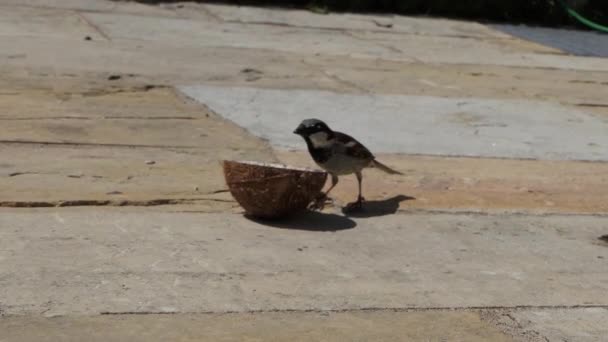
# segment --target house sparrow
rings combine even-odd
[[[359,194],[356,202],[352,204],[356,209],[361,209],[364,199],[362,196],[362,169],[369,167],[375,167],[389,174],[403,174],[377,161],[372,153],[364,146],[349,135],[331,130],[323,121],[316,119],[308,119],[303,121],[294,132],[305,140],[310,154],[316,163],[331,175],[332,184],[322,197],[324,201],[328,194],[337,184],[339,175],[355,174],[358,180]],[[317,200],[317,206],[322,206]]]

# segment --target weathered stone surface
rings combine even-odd
[[[206,4],[205,8],[225,21],[252,24],[269,24],[282,25],[294,27],[327,29],[376,31],[404,34],[461,37],[488,38],[511,38],[508,34],[502,33],[498,30],[494,30],[478,23],[434,18],[420,18],[395,15],[367,15],[334,13],[326,14],[318,14],[304,10],[292,10],[265,8],[260,8],[245,6],[232,6],[217,4]]]
[[[48,39],[83,39],[86,35],[92,39],[99,40],[105,38],[99,32],[92,27],[76,12],[46,8],[40,8],[34,9],[26,7],[7,7],[0,5],[0,31],[4,37],[19,36],[31,36],[44,37]],[[35,20],[27,20],[27,18],[35,18]]]
[[[244,314],[164,315],[134,315],[43,318],[11,317],[0,321],[0,338],[6,342],[84,341],[143,341],[147,342],[164,341],[199,341],[203,340],[224,341],[350,341],[368,341],[372,340],[391,341],[415,340],[434,341],[450,340],[479,342],[490,341],[504,342],[512,340],[481,320],[477,314],[469,312],[401,312],[379,312],[311,313],[288,312]]]
[[[381,308],[470,307],[536,305],[608,305],[605,294],[608,289],[608,249],[597,237],[606,233],[607,218],[586,216],[525,217],[521,216],[414,214],[351,219],[333,214],[317,214],[290,221],[265,224],[251,221],[239,215],[93,209],[84,210],[54,209],[35,211],[3,210],[0,219],[0,256],[4,266],[0,280],[1,307],[5,314],[43,314],[47,315],[92,314],[103,312],[210,312],[264,310],[311,310]]]
[[[480,313],[483,320],[497,327],[506,334],[513,337],[517,341],[533,342],[538,341],[567,341],[598,342],[603,341],[608,333],[608,307],[558,308],[521,308],[510,310],[481,310]]]
[[[383,203],[393,205],[395,209],[407,210],[424,209],[443,209],[471,211],[501,211],[526,213],[581,213],[602,214],[608,212],[608,204],[605,199],[608,188],[608,164],[565,161],[546,161],[470,158],[457,158],[422,156],[378,155],[379,160],[404,173],[404,176],[389,176],[377,170],[369,169],[364,171],[363,190],[369,206],[373,208]],[[341,206],[356,199],[358,188],[355,176],[340,177],[339,185],[332,190],[332,196],[336,201],[336,205]],[[292,152],[278,150],[277,155],[282,162],[298,166],[317,167],[306,151]],[[394,201],[396,196],[406,196],[416,198]]]
[[[560,120],[584,117],[601,129],[608,121],[606,59],[568,56],[557,49],[511,37],[480,24],[437,19],[336,14],[322,16],[302,11],[287,11],[188,3],[149,6],[125,1],[4,0],[0,6],[0,134],[13,140],[0,142],[0,196],[2,205],[81,205],[89,207],[41,209],[1,209],[0,220],[0,339],[63,340],[197,339],[207,333],[229,340],[331,336],[338,340],[371,339],[390,340],[392,331],[413,340],[499,340],[503,321],[487,319],[488,310],[511,323],[505,332],[518,340],[572,339],[603,340],[604,312],[590,306],[606,305],[606,244],[596,237],[606,234],[606,171],[603,163],[380,155],[383,161],[407,173],[401,179],[367,171],[364,186],[368,207],[362,218],[329,215],[334,209],[283,225],[294,230],[280,229],[247,221],[225,191],[217,160],[224,158],[274,159],[269,146],[238,127],[173,93],[173,85],[213,85],[279,89],[323,90],[368,98],[389,95],[424,96],[442,103],[464,98],[477,104],[534,103],[525,121],[542,118],[548,130],[537,146],[558,146],[558,157],[588,155],[605,146],[592,140],[588,146],[560,145],[576,133],[581,139],[594,136],[594,129],[570,129],[580,123],[560,124]],[[312,313],[238,314],[231,316],[85,316],[103,311],[132,312],[221,312],[267,309],[316,310]],[[334,308],[413,307],[429,312],[353,312],[341,315],[321,311]],[[340,205],[355,198],[354,180],[344,176],[334,193]],[[439,115],[437,126],[480,125],[480,132],[491,129],[461,113],[457,123]],[[305,152],[279,153],[281,160],[302,166],[311,161]],[[499,305],[483,311],[484,323],[466,306]],[[446,210],[475,211],[478,215],[444,215]],[[529,212],[569,214],[550,217],[528,216]],[[414,196],[416,200],[399,201],[398,194]],[[369,130],[369,137],[383,136],[384,131]],[[519,214],[488,215],[496,211],[515,211]],[[59,145],[31,143],[43,138]],[[506,142],[522,136],[506,132]],[[38,315],[70,315],[43,320]],[[103,208],[101,204],[128,205],[120,208]],[[122,146],[142,143],[166,147]],[[288,122],[293,105],[280,119]],[[444,143],[458,146],[461,136]],[[439,312],[432,307],[449,307],[451,312]],[[544,305],[524,310],[516,305]]]
[[[118,205],[131,203],[135,205],[160,204],[165,200],[170,204],[172,200],[185,203],[191,203],[208,198],[217,198],[215,192],[226,190],[222,170],[218,158],[241,159],[253,155],[263,159],[264,155],[257,152],[243,150],[237,151],[210,151],[206,149],[188,150],[151,148],[85,147],[42,145],[0,145],[0,186],[3,190],[0,194],[0,206],[25,206],[98,205]],[[152,158],[156,161],[152,166],[145,162]],[[228,194],[223,194],[224,199],[231,200]],[[236,203],[225,203],[229,208]]]
[[[524,332],[536,332],[550,341],[567,341],[598,342],[602,341],[608,334],[608,308],[579,308],[577,309],[569,309],[543,310],[539,309],[518,311],[511,313],[511,316],[519,326],[518,329]]]
[[[425,36],[411,36],[382,32],[367,32],[346,34],[332,30],[306,29],[294,30],[288,27],[268,25],[250,25],[227,23],[220,25],[213,23],[170,18],[150,18],[125,15],[111,15],[100,13],[86,13],[86,18],[101,28],[111,39],[144,41],[167,42],[172,45],[178,43],[206,48],[220,46],[259,49],[268,49],[309,55],[316,54],[341,55],[350,57],[372,59],[377,58],[404,62],[421,61],[435,63],[461,64],[504,65],[509,66],[608,71],[608,63],[600,58],[585,58],[562,55],[533,53],[521,51],[521,43],[511,48],[508,41],[490,41],[457,37]],[[474,49],[476,54],[468,53]],[[256,39],[248,39],[254,35]]]
[[[306,149],[303,140],[292,132],[303,119],[318,118],[325,121],[335,130],[344,132],[355,137],[374,152],[495,157],[608,161],[608,137],[605,133],[608,129],[608,123],[588,114],[566,107],[538,101],[477,99],[473,98],[442,98],[422,96],[405,96],[366,94],[341,94],[323,91],[267,89],[232,87],[186,86],[178,88],[189,96],[208,106],[212,110],[246,128],[252,133],[265,139],[277,147]]]
[[[7,11],[11,10],[24,8],[25,9],[30,8],[34,9],[36,14],[49,10],[57,11],[62,10],[69,10],[81,12],[99,12],[126,13],[143,16],[159,16],[176,17],[182,15],[181,11],[176,11],[164,8],[160,6],[151,6],[131,1],[92,0],[3,0],[1,4],[3,11]]]
[[[115,91],[75,93],[67,95],[47,89],[33,90],[19,90],[2,96],[0,103],[0,122],[2,126],[2,142],[0,146],[0,206],[46,206],[85,203],[102,204],[108,201],[112,204],[131,203],[141,205],[156,203],[160,200],[197,201],[225,188],[220,162],[223,159],[246,159],[274,161],[273,153],[264,142],[248,135],[244,130],[183,98],[178,97],[170,88],[141,89],[119,88]],[[211,204],[210,209],[229,208],[235,204],[220,202]],[[153,165],[146,164],[147,160],[155,160]],[[225,200],[231,200],[224,192]]]

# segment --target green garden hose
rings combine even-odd
[[[608,33],[608,27],[598,24],[589,20],[585,18],[579,14],[574,10],[567,5],[564,0],[559,0],[559,1],[564,8],[568,14],[577,20],[584,25],[590,28],[606,33]]]

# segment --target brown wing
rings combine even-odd
[[[346,154],[355,158],[362,159],[370,159],[370,160],[375,158],[371,152],[362,144],[355,139],[348,135],[340,132],[334,132],[334,136],[336,140],[340,145],[344,146]]]

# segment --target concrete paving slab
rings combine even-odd
[[[52,9],[63,9],[88,12],[101,12],[124,13],[146,16],[158,16],[177,17],[181,15],[173,10],[164,6],[153,6],[142,4],[132,1],[91,0],[3,0],[0,4],[2,8],[8,7],[17,8]]]
[[[597,342],[604,341],[608,335],[608,309],[604,308],[582,308],[578,309],[542,310],[525,310],[512,312],[510,316],[519,326],[519,330],[528,331],[535,331],[549,341],[566,341]]]
[[[371,308],[486,307],[538,306],[607,305],[605,294],[608,289],[608,247],[596,237],[606,233],[607,218],[586,216],[535,216],[417,214],[351,219],[329,214],[317,214],[297,220],[268,225],[250,221],[240,215],[183,213],[139,212],[96,209],[86,210],[4,210],[0,218],[0,257],[4,266],[0,274],[0,307],[5,315],[27,314],[62,315],[70,314],[178,312],[213,312],[266,310],[331,310]]]
[[[141,87],[147,85],[165,85],[207,82],[218,84],[250,84],[254,82],[268,86],[274,85],[278,82],[291,88],[300,88],[305,87],[339,89],[345,87],[337,81],[326,75],[318,68],[308,66],[302,63],[302,56],[278,51],[252,49],[212,47],[203,49],[195,46],[188,46],[167,42],[138,44],[133,41],[91,42],[77,40],[52,40],[34,37],[23,40],[0,37],[0,49],[3,59],[1,74],[10,74],[13,82],[26,83],[31,88],[38,82],[56,87],[54,82],[61,78],[60,84],[69,83],[74,85],[69,91],[73,93],[81,93],[92,88],[96,92],[120,91],[120,82],[109,83],[107,78],[112,75],[120,75],[125,79],[134,79],[130,83]],[[57,49],[58,44],[65,49]],[[85,83],[77,81],[87,79]]]
[[[98,11],[99,10],[110,10],[118,4],[115,2],[104,0],[3,0],[2,5],[13,7],[27,7],[42,8],[65,9],[73,9]]]
[[[377,312],[302,312],[288,312],[245,314],[201,315],[135,315],[45,318],[9,317],[0,319],[0,338],[3,342],[54,341],[151,341],[199,341],[203,340],[224,341],[376,341],[401,341],[405,340],[428,341],[512,341],[507,336],[501,333],[495,328],[480,320],[475,312],[403,312],[379,311]]]
[[[603,214],[608,212],[606,197],[608,190],[608,163],[591,163],[585,162],[522,160],[482,158],[457,158],[426,156],[381,155],[378,159],[405,174],[401,176],[387,176],[380,171],[372,170],[364,171],[363,188],[367,211],[389,214],[399,210],[431,209],[486,212],[491,211],[500,211],[543,214],[550,213],[576,213]],[[338,186],[331,191],[336,206],[343,206],[355,200],[358,190],[357,179],[353,176],[340,177]],[[307,151],[287,151],[277,150],[276,155],[283,163],[304,167],[317,167],[312,160]]]
[[[109,201],[108,205],[157,203],[162,199],[182,200],[184,204],[193,205],[189,210],[209,211],[230,210],[237,205],[228,193],[208,195],[225,187],[222,172],[218,161],[222,159],[238,159],[274,161],[275,155],[285,164],[316,167],[306,152],[269,151],[266,146],[253,140],[240,142],[243,146],[237,149],[222,148],[210,141],[196,149],[127,148],[92,146],[32,145],[15,144],[0,146],[0,158],[5,161],[0,164],[0,206],[33,206],[91,202],[101,204]],[[382,161],[404,172],[406,176],[386,177],[377,171],[371,170],[364,172],[364,194],[368,202],[366,208],[377,215],[417,209],[471,211],[481,212],[496,211],[539,213],[579,213],[600,214],[608,211],[605,195],[608,188],[608,163],[530,161],[491,159],[379,155]],[[331,193],[338,208],[354,200],[357,190],[355,176],[341,177],[339,186]],[[410,196],[416,199],[398,200],[399,196]]]
[[[452,64],[468,64],[479,54],[486,56],[497,54],[504,55],[495,60],[482,62],[475,61],[474,64],[484,65],[488,63],[499,65],[506,63],[519,63],[514,61],[518,58],[522,58],[520,54],[536,53],[540,57],[545,54],[564,55],[561,50],[508,36],[504,38],[474,37],[463,35],[452,36],[432,35],[407,35],[384,31],[353,31],[348,33],[359,39],[370,42],[376,42],[383,46],[390,46],[393,51],[400,51],[409,56],[420,56],[420,60],[426,62],[432,62],[439,58],[447,60],[448,55]],[[443,52],[448,54],[441,56],[436,56],[431,60],[427,60],[427,55],[432,56],[437,52]],[[474,47],[477,54],[470,54],[467,47]],[[420,49],[420,43],[429,45],[427,49]],[[448,53],[451,48],[452,54]]]
[[[314,117],[324,120],[334,129],[351,134],[375,152],[520,158],[583,160],[608,160],[608,150],[601,148],[608,145],[608,138],[605,134],[608,124],[597,118],[576,110],[545,102],[518,100],[499,100],[468,98],[447,98],[366,94],[341,94],[323,91],[263,89],[236,87],[217,87],[200,85],[178,87],[184,94],[206,105],[215,112],[245,128],[254,134],[268,140],[276,147],[305,149],[305,143],[292,132],[302,119]]]
[[[517,48],[508,46],[511,40],[488,41],[479,39],[435,37],[408,36],[382,32],[353,32],[348,34],[333,30],[294,28],[272,25],[250,25],[229,23],[221,24],[210,22],[168,18],[141,17],[119,14],[93,13],[83,13],[88,21],[94,24],[113,40],[124,40],[170,42],[174,45],[196,46],[202,48],[219,47],[217,46],[275,50],[309,55],[322,54],[336,55],[370,59],[384,59],[404,62],[413,61],[432,63],[502,65],[529,67],[608,71],[608,62],[600,58],[586,58],[527,52],[522,48],[526,44],[516,44]],[[535,45],[535,48],[541,52],[548,50]],[[474,49],[476,54],[470,54]]]
[[[32,36],[50,38],[66,38],[83,40],[86,35],[96,40],[105,39],[102,34],[92,26],[81,16],[76,12],[58,9],[42,8],[32,8],[8,6],[0,6],[0,36],[5,37],[25,37]]]
[[[232,47],[200,47],[195,33],[184,30],[182,38],[172,38],[167,41],[149,41],[136,43],[137,35],[131,39],[108,42],[65,38],[50,39],[43,36],[30,36],[17,39],[10,37],[0,38],[0,56],[6,58],[3,65],[14,70],[28,70],[29,76],[37,67],[49,76],[58,77],[64,74],[81,74],[85,72],[120,73],[151,77],[155,82],[172,83],[209,82],[217,84],[241,85],[254,82],[263,86],[349,90],[365,89],[371,91],[398,93],[417,93],[424,91],[430,94],[458,96],[457,88],[467,95],[484,94],[490,91],[500,98],[509,94],[527,97],[534,93],[555,98],[595,98],[594,94],[601,91],[602,77],[600,72],[586,73],[571,71],[577,79],[553,80],[534,85],[532,90],[525,86],[538,79],[529,79],[525,69],[515,76],[522,78],[499,79],[491,76],[502,72],[492,70],[491,66],[480,67],[464,66],[441,67],[434,65],[414,64],[351,58],[345,61],[346,56],[311,56],[308,48],[304,53],[245,48],[239,48],[239,42],[232,42]],[[403,85],[409,79],[408,75],[389,76],[381,73],[366,82],[369,69],[396,71],[401,74],[406,70],[422,73],[412,86]],[[151,38],[149,32],[156,27],[157,17],[150,17],[143,21],[147,24],[135,25],[146,40]],[[193,22],[194,27],[209,25],[215,27],[209,32],[216,32],[221,25],[204,21],[178,20],[178,22]],[[430,76],[438,72],[432,69],[441,69],[450,78],[443,81]],[[463,78],[460,71],[469,68],[474,75],[488,73],[487,77],[472,76]],[[560,85],[573,87],[555,95],[549,90]],[[262,74],[250,75],[241,72],[249,69],[262,70]],[[326,35],[322,30],[310,30],[309,36]],[[242,29],[238,34],[248,41],[252,40]],[[378,85],[377,76],[386,81]],[[548,73],[553,76],[559,74],[562,70]],[[504,87],[486,86],[500,83]],[[373,40],[357,44],[373,44]],[[580,81],[584,83],[572,84],[568,81]],[[597,81],[600,86],[586,82]],[[345,65],[354,66],[344,70]],[[57,45],[65,48],[57,50]],[[124,19],[115,19],[122,23]],[[527,68],[532,73],[536,72],[532,69]]]
[[[315,61],[311,59],[307,63],[319,66],[328,74],[348,84],[356,86],[363,92],[390,94],[421,95],[430,95],[444,97],[479,97],[497,99],[524,99],[548,101],[579,106],[579,110],[586,111],[592,109],[603,110],[608,114],[608,103],[605,96],[605,87],[608,83],[608,73],[598,72],[584,72],[568,70],[552,70],[551,72],[541,69],[473,65],[465,66],[411,64],[406,66],[398,64],[378,63],[370,68],[353,61],[346,65],[337,65],[323,61]],[[595,104],[595,106],[581,106],[585,104]]]
[[[262,147],[263,143],[249,136],[240,128],[220,118],[204,108],[176,95],[174,91],[168,88],[155,89],[153,86],[150,94],[148,89],[120,89],[66,96],[60,92],[56,93],[51,90],[37,91],[18,91],[1,96],[5,100],[0,106],[4,111],[1,117],[3,131],[2,142],[8,142],[101,145],[136,146],[153,147],[213,148],[232,150],[242,147],[255,146]],[[175,130],[167,130],[168,125]]]
[[[393,15],[367,15],[334,13],[324,14],[319,14],[304,10],[225,5],[219,4],[206,4],[205,8],[215,15],[228,22],[235,22],[253,24],[270,24],[308,28],[312,27],[345,30],[354,30],[377,31],[423,35],[462,37],[493,38],[507,38],[511,36],[478,23],[436,18],[421,18]]]
[[[535,99],[574,104],[590,104],[580,110],[603,110],[608,114],[603,88],[608,82],[608,73],[594,71],[556,70],[551,71],[528,68],[513,68],[502,66],[411,64],[378,60],[373,61],[337,56],[305,56],[292,53],[267,50],[230,48],[201,48],[172,45],[168,47],[161,44],[145,44],[134,46],[132,42],[121,41],[110,44],[68,40],[57,41],[30,37],[28,44],[12,39],[0,40],[0,50],[7,58],[0,70],[0,74],[13,89],[17,84],[30,90],[41,85],[62,92],[64,97],[87,92],[98,93],[125,91],[124,87],[165,84],[210,84],[230,86],[250,86],[280,89],[317,89],[345,92],[398,94],[521,99]],[[109,82],[107,77],[118,74],[122,80]],[[55,49],[59,43],[67,49]]]
[[[3,134],[0,146],[0,183],[3,190],[0,196],[1,206],[33,206],[72,203],[92,204],[109,202],[117,204],[126,202],[155,203],[160,199],[195,200],[225,187],[219,161],[223,159],[250,159],[276,161],[269,146],[261,140],[249,135],[242,129],[214,115],[195,103],[179,96],[170,88],[120,87],[105,89],[80,89],[76,92],[49,89],[39,84],[40,89],[28,90],[1,87],[8,92],[0,97],[0,118]],[[211,203],[210,208],[231,208],[234,202],[221,206]],[[65,87],[59,79],[54,85],[58,88]]]
[[[226,189],[222,170],[219,162],[222,158],[231,159],[272,159],[272,154],[266,150],[252,147],[235,150],[212,147],[186,151],[177,149],[104,147],[94,146],[18,145],[0,145],[0,189],[0,206],[109,205],[118,205],[131,203],[135,205],[149,205],[165,203],[194,203],[205,204],[209,211],[229,210],[236,204],[228,194],[221,191]],[[207,202],[203,199],[214,200],[224,199],[227,202]]]
[[[318,54],[347,55],[377,57],[395,55],[390,49],[376,45],[367,43],[342,33],[330,30],[321,31],[316,29],[306,30],[296,30],[287,27],[273,26],[249,26],[241,24],[220,24],[208,22],[168,18],[137,17],[133,16],[99,13],[85,13],[86,18],[94,23],[112,39],[125,39],[143,41],[170,42],[175,45],[196,46],[200,48],[219,47],[217,46],[262,49],[268,49],[289,52],[305,53],[311,55]],[[404,56],[403,60],[411,60]]]
[[[75,120],[118,120],[122,119],[159,120],[167,119],[174,120],[205,120],[210,113],[196,103],[179,96],[171,87],[146,84],[141,80],[141,76],[120,74],[114,75],[122,80],[111,81],[107,79],[110,75],[101,74],[91,75],[79,75],[79,80],[74,80],[75,75],[64,74],[55,76],[51,82],[48,77],[35,77],[29,82],[25,81],[6,76],[0,85],[0,121],[49,121],[54,119]]]
[[[2,141],[18,141],[40,143],[49,143],[135,146],[189,148],[196,148],[205,143],[204,138],[209,135],[216,135],[220,132],[211,130],[198,120],[162,119],[157,120],[141,119],[123,119],[87,120],[66,118],[68,119],[30,120],[4,120]],[[176,131],[166,130],[168,126],[172,127]]]
[[[477,39],[463,38],[431,37],[416,36],[405,39],[396,34],[381,32],[353,32],[352,36],[381,46],[390,47],[394,51],[420,62],[441,64],[499,65],[517,67],[586,70],[608,71],[608,62],[603,58],[565,56],[554,49],[536,45],[522,44],[516,41],[506,40],[489,41]],[[396,56],[388,56],[383,58],[394,60]],[[475,51],[474,55],[471,51]]]

